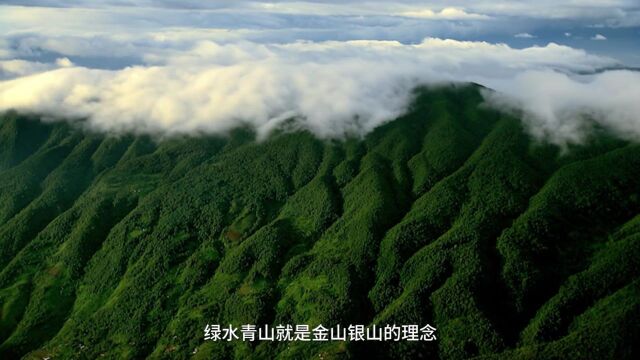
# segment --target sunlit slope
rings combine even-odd
[[[518,120],[483,107],[477,86],[464,87],[421,91],[409,113],[360,139],[323,141],[306,132],[276,134],[260,143],[248,129],[238,129],[227,136],[166,139],[159,141],[143,136],[105,136],[10,113],[3,115],[0,126],[0,353],[2,358],[118,358],[287,359],[324,358],[457,359],[481,356],[500,358],[635,358],[640,332],[640,147],[597,132],[586,144],[560,149],[531,140]],[[437,327],[437,342],[368,343],[203,343],[203,328],[206,323],[233,324],[431,324]]]

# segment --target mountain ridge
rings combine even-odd
[[[277,132],[259,143],[250,129],[240,128],[225,136],[174,137],[157,142],[151,136],[129,135],[110,136],[81,130],[64,123],[44,124],[35,116],[4,114],[0,127],[0,354],[9,358],[94,358],[100,356],[131,358],[283,358],[415,358],[532,358],[596,356],[632,358],[638,351],[634,341],[640,331],[633,319],[640,313],[639,271],[640,146],[602,133],[564,150],[532,139],[517,118],[480,106],[483,100],[477,86],[421,90],[407,114],[358,139],[326,140],[305,132]],[[305,324],[430,323],[438,329],[436,343],[224,343],[202,342],[202,331],[206,323]]]

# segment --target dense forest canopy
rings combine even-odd
[[[99,134],[65,123],[43,123],[39,117],[5,113],[0,120],[0,353],[2,358],[189,358],[216,359],[385,358],[405,359],[428,358],[632,358],[638,355],[640,323],[640,146],[596,129],[584,143],[561,148],[531,138],[519,119],[479,105],[483,100],[476,86],[421,91],[408,113],[362,137],[327,141],[304,131],[278,132],[259,142],[251,129],[239,128],[224,136],[176,137],[158,140],[148,136]],[[294,342],[204,342],[203,328],[209,324],[431,324],[437,328],[437,342]]]

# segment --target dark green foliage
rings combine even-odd
[[[598,132],[585,144],[558,148],[530,139],[518,120],[483,107],[477,85],[418,90],[411,111],[360,139],[321,140],[306,132],[278,132],[262,142],[247,128],[238,128],[226,136],[158,139],[142,136],[110,136],[84,132],[62,123],[45,124],[34,118],[6,112],[0,120],[0,358],[153,358],[252,359],[357,358],[404,359],[427,358],[635,358],[638,354],[640,303],[640,147]],[[438,342],[364,343],[204,343],[203,330],[206,323],[303,324],[431,324],[437,327]]]

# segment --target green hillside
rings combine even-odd
[[[479,105],[483,101],[477,86],[420,91],[409,113],[359,139],[321,140],[306,132],[282,132],[258,142],[251,130],[240,128],[225,136],[175,137],[163,139],[132,135],[108,136],[83,130],[81,124],[45,123],[36,117],[5,113],[0,120],[0,358],[105,359],[133,358],[172,359],[459,359],[476,357],[503,359],[638,358],[640,348],[640,144],[626,143],[596,129],[587,143],[562,149],[530,139],[519,120]],[[436,342],[204,342],[205,324],[238,324],[430,324],[438,328]]]

